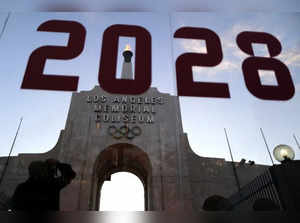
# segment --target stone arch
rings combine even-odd
[[[99,210],[100,204],[101,189],[103,184],[105,180],[110,180],[111,175],[118,172],[124,171],[132,173],[136,175],[140,179],[144,186],[144,190],[145,210],[150,210],[150,205],[149,200],[151,192],[151,188],[152,168],[150,160],[147,154],[141,149],[134,145],[126,143],[118,143],[110,146],[103,150],[98,156],[96,160],[93,168],[92,183],[90,202],[90,210]]]

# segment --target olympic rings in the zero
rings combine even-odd
[[[122,132],[114,126],[109,126],[108,131],[108,133],[112,136],[117,139],[119,139],[123,137]]]
[[[113,135],[117,130],[118,129],[114,126],[109,126],[108,129],[108,133],[111,135]]]
[[[135,126],[131,128],[125,125],[124,125],[119,128],[119,129],[115,126],[109,126],[108,129],[108,134],[115,138],[116,139],[120,139],[124,137],[126,137],[128,139],[132,139],[137,136],[141,135],[142,130],[141,129],[139,126]]]
[[[131,130],[135,136],[137,136],[141,135],[141,128],[137,126],[136,126],[131,129]]]
[[[120,130],[123,135],[127,134],[129,130],[128,126],[124,125],[120,127]]]

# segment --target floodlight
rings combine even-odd
[[[277,146],[276,146],[274,150],[273,149],[273,154],[276,160],[282,163],[283,162],[290,161],[294,159],[295,158],[295,154],[293,150],[290,146],[282,144],[281,144]]]

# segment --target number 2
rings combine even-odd
[[[207,50],[207,54],[197,53],[185,53],[179,56],[176,61],[176,71],[178,94],[180,96],[188,96],[207,97],[211,97],[230,98],[228,84],[224,83],[193,82],[192,66],[205,66],[210,67],[218,65],[222,60],[223,57],[221,43],[219,38],[217,34],[210,30],[205,28],[184,27],[177,30],[174,35],[175,38],[200,39],[206,40]]]
[[[57,32],[66,32],[70,34],[67,46],[43,46],[33,51],[29,59],[21,87],[23,89],[57,90],[70,91],[77,91],[79,76],[49,75],[43,74],[44,67],[47,59],[62,59],[60,60],[72,59],[80,55],[84,47],[86,32],[85,28],[78,22],[70,21],[55,20],[51,20],[42,24],[38,27],[38,31]]]

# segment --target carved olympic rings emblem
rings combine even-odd
[[[108,131],[109,135],[110,135],[116,139],[120,139],[124,137],[128,139],[132,139],[137,136],[141,135],[141,131],[142,131],[140,127],[139,126],[135,126],[131,128],[125,125],[124,125],[119,128],[118,128],[115,126],[109,126]]]

